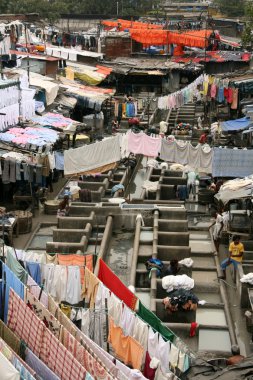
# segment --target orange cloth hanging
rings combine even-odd
[[[161,30],[148,30],[150,29],[145,30],[144,34],[142,29],[129,29],[130,34],[132,39],[140,43],[148,45],[165,45],[170,43],[170,41],[169,37],[170,33],[169,31]]]
[[[184,45],[185,46],[189,46],[203,48],[208,45],[208,39],[210,36],[212,32],[212,30],[201,30],[197,31],[191,31],[179,33],[174,32],[170,32],[169,37],[171,43]]]
[[[142,29],[131,29],[129,30],[132,39],[140,43],[150,45],[159,45],[176,44],[180,44],[186,46],[191,46],[203,48],[208,44],[208,39],[213,31],[209,30],[193,31],[179,33],[177,32],[173,32],[165,30],[146,30],[144,34]]]
[[[84,281],[84,267],[86,267],[91,271],[93,271],[93,255],[82,255],[72,254],[66,255],[58,254],[58,257],[59,265],[74,266],[80,266],[80,272],[81,282],[83,285]]]
[[[99,279],[86,267],[85,268],[85,280],[83,284],[82,291],[82,298],[87,298],[90,302],[90,308],[93,309],[95,304],[95,301],[99,283],[100,283]]]
[[[110,318],[109,327],[109,332],[108,341],[112,346],[116,354],[119,358],[121,360],[127,365],[131,365],[135,369],[141,370],[142,361],[144,353],[144,348],[134,339],[130,336],[124,336],[123,331],[121,327],[117,327],[114,323],[113,319]]]
[[[129,29],[129,28],[136,29],[152,29],[156,30],[163,29],[163,25],[158,25],[149,23],[145,23],[134,21],[125,20],[121,19],[116,20],[118,21],[114,21],[108,20],[102,21],[102,23],[104,26],[112,28],[117,27],[117,29],[120,25],[120,30]]]
[[[179,56],[183,55],[183,45],[177,45],[174,49],[173,56]]]

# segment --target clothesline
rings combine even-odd
[[[124,304],[121,302],[120,300],[121,304]],[[154,328],[153,330],[155,330]],[[87,271],[87,268],[86,269]]]
[[[108,371],[103,374],[101,371],[101,367],[100,369],[95,363],[91,363],[90,359],[88,357],[86,361],[85,362],[90,370],[93,368],[95,376],[96,374],[98,375],[94,378],[104,379],[119,378],[111,372],[110,372],[111,376],[105,374],[114,366],[115,370],[120,371],[122,370],[119,367],[114,365],[112,361],[113,357],[112,356],[108,354],[109,356],[109,361],[107,360],[107,364],[109,363],[109,367],[107,366],[106,367],[106,371]],[[59,321],[61,323],[65,326],[65,331],[69,337],[71,336],[72,343],[76,342],[76,344],[78,344],[73,333],[75,330],[77,334],[77,330],[76,328],[72,323],[71,321],[67,322],[66,318],[65,318],[63,313],[61,312],[62,313],[58,315]],[[62,374],[64,373],[63,379],[69,380],[69,378],[74,379],[74,378],[78,379],[81,377],[71,377],[73,376],[68,377],[68,371],[71,370],[75,370],[76,365],[75,363],[73,368],[71,365],[71,368],[65,366],[66,363],[57,363],[57,360],[51,359],[54,360],[53,362],[49,360],[48,359],[47,363],[50,369],[52,364],[54,369],[60,365],[59,370],[63,364],[64,366],[64,371]],[[87,337],[82,333],[81,332],[80,339],[80,343],[81,341],[83,346],[84,346],[84,342],[90,342],[90,345],[94,347],[93,353],[94,357],[94,361],[98,359],[97,354],[102,355],[101,357],[107,358],[106,357],[105,353],[103,353],[103,350],[98,347]],[[52,308],[56,311],[57,309],[57,313],[60,313],[60,309],[56,303],[54,307],[53,302],[55,302],[51,299],[50,303]],[[65,347],[64,350],[67,349],[70,354],[73,355],[74,353],[71,348],[66,341],[64,344]],[[28,345],[33,344],[34,340],[33,339],[37,337],[33,335],[29,335],[28,340],[29,338],[29,342],[27,341]],[[24,313],[25,315],[25,320],[29,319],[30,321],[31,315],[30,313],[30,317],[27,313],[29,309],[25,308],[26,312]],[[16,280],[14,282],[13,288],[19,292],[18,288],[19,286]],[[17,311],[22,309],[20,309],[20,307],[24,308],[25,307],[23,303],[20,303],[21,301],[22,300],[18,301],[20,306],[19,307]],[[25,337],[27,335],[23,335],[27,330],[25,329],[21,331],[19,328],[19,332]],[[124,377],[122,373],[121,375],[119,372],[120,379],[127,379],[127,377]],[[56,355],[58,351],[57,350],[54,352],[51,353],[55,355]],[[128,368],[122,365],[121,368],[125,368],[127,369]],[[13,315],[18,316],[18,313],[14,313]],[[9,270],[8,268],[8,273],[13,273]],[[38,340],[36,338],[36,344],[38,344]],[[10,277],[8,274],[8,278],[10,281]],[[19,317],[20,323],[23,317],[20,319]],[[18,300],[16,296],[15,295],[15,299]],[[5,267],[5,270],[7,270],[7,267]],[[13,294],[12,298],[14,296],[14,292]],[[96,350],[96,355],[95,352],[95,348]],[[11,275],[15,277],[13,274]],[[91,349],[88,351],[92,351]],[[77,369],[79,368],[77,365]],[[58,370],[57,373],[59,374]],[[92,377],[88,377],[91,378],[92,380]],[[8,323],[10,323],[9,320]],[[42,360],[44,360],[43,357]],[[98,365],[98,360],[97,363]]]
[[[91,348],[89,351],[92,352]],[[30,327],[30,326],[29,325],[29,327]],[[94,353],[93,354],[94,356]],[[67,368],[66,367],[66,369],[67,369]],[[65,376],[65,378],[66,378],[66,377]],[[79,377],[78,378],[79,380]],[[92,378],[92,377],[91,376],[91,378]]]
[[[223,78],[212,76],[213,75],[202,74],[194,81],[187,86],[180,90],[165,96],[163,96],[158,98],[158,109],[176,109],[180,107],[189,102],[193,102],[195,99],[200,100],[204,98],[210,100],[215,100],[219,103],[226,103],[230,105],[231,109],[238,109],[238,88],[236,88],[232,80],[228,78]]]
[[[136,306],[136,301],[134,304],[133,301],[129,302],[128,303],[134,307],[129,306],[124,300],[119,298],[119,295],[115,294],[115,290],[119,290],[121,286],[121,293],[124,292],[127,296],[127,291],[134,298],[139,302],[139,308],[141,304],[141,303],[139,299],[131,292],[129,290],[111,270],[106,265],[101,258],[100,260],[99,258],[99,272],[98,277],[99,281],[103,283],[105,287],[111,291],[112,292],[114,292],[114,294],[132,313]],[[167,336],[166,338],[160,331],[156,330],[156,328],[149,324],[149,326],[164,338],[168,340],[169,340]],[[166,330],[175,337],[177,336],[169,329],[170,328],[164,326],[165,331]],[[158,317],[153,313],[150,310],[149,313],[153,315],[157,320],[158,321],[160,321]],[[113,281],[114,286],[113,289],[108,286]],[[106,269],[106,276],[104,273],[102,276],[102,270]],[[178,337],[177,338],[184,344],[181,339]],[[137,314],[138,318],[140,318],[139,314]],[[147,320],[143,322],[147,323]],[[116,283],[116,279],[117,277],[117,281]],[[102,263],[102,268],[101,266]]]

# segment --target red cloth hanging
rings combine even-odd
[[[111,270],[105,263],[101,258],[99,261],[99,268],[98,277],[109,290],[110,290],[121,300],[130,308],[135,311],[136,301],[137,303],[137,298],[121,281]]]
[[[156,371],[156,369],[154,369],[150,368],[150,365],[151,359],[149,354],[147,350],[146,355],[144,367],[143,374],[146,378],[150,380],[154,380]]]
[[[193,322],[191,323],[190,332],[190,337],[194,337],[196,334],[196,330],[198,326],[199,325],[195,322]]]

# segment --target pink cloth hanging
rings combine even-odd
[[[159,137],[153,137],[149,136],[144,133],[140,133],[136,134],[132,132],[128,134],[128,149],[131,153],[138,154],[143,154],[144,156],[153,157],[157,157],[161,147],[161,138]]]

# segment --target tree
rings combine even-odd
[[[222,13],[229,17],[239,17],[244,15],[244,12],[245,0],[214,0],[214,4],[216,4]]]
[[[119,15],[128,15],[133,16],[144,15],[149,10],[151,10],[158,0],[112,0],[108,1],[104,0],[0,0],[0,11],[3,13],[39,13],[40,17],[49,21],[50,23],[56,20],[61,16],[59,15],[64,13],[79,14],[93,14],[110,15],[113,17],[117,15],[117,9]]]
[[[67,2],[63,0],[56,0],[52,1],[44,0],[13,0],[5,1],[0,0],[1,6],[0,10],[4,13],[17,13],[21,14],[32,13],[39,13],[40,17],[49,21],[49,22],[53,22],[59,18],[61,13],[67,12],[68,10]]]
[[[253,26],[253,5],[249,3],[247,3],[247,5],[245,7],[245,13],[246,21],[246,25],[242,34],[242,44],[244,47],[248,47],[252,48],[253,40],[253,36],[252,32]]]

